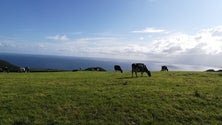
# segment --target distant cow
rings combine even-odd
[[[1,69],[2,72],[6,72],[9,73],[9,68],[6,66],[2,68]]]
[[[18,70],[18,72],[25,72],[23,73],[27,72],[30,72],[30,68],[28,67],[20,67]]]
[[[119,72],[123,73],[123,71],[119,65],[115,65],[114,68],[115,71],[121,71]]]
[[[134,71],[137,78],[137,72],[141,72],[141,76],[143,76],[143,73],[146,72],[149,77],[151,77],[151,73],[148,69],[145,64],[141,63],[133,63],[132,66],[132,78],[133,76]]]
[[[30,72],[30,67],[25,67],[25,71],[28,72]]]
[[[168,71],[168,70],[167,66],[162,66],[161,69],[161,71]]]
[[[26,72],[25,68],[24,67],[20,67],[19,70],[19,72]]]

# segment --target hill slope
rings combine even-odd
[[[9,67],[7,68],[11,71],[18,71],[18,69],[19,67],[8,62],[0,59],[0,68]]]

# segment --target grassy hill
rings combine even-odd
[[[92,124],[90,125],[98,124],[102,125],[107,124],[129,125],[150,124],[209,124],[222,124],[222,74],[217,72],[210,73],[208,72],[153,72],[152,77],[151,78],[145,77],[131,78],[131,73],[99,72],[89,72],[68,72],[34,73],[9,73],[11,74],[0,73],[0,124],[6,125],[11,124]]]

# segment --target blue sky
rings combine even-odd
[[[165,63],[180,63],[184,64],[218,66],[222,65],[222,60],[218,59],[222,54],[222,18],[221,14],[222,10],[222,0],[0,0],[0,53],[18,53],[37,54],[60,55],[74,56],[95,57],[115,58],[139,60],[154,60]]]

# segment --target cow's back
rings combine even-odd
[[[121,69],[120,68],[120,66],[118,65],[114,65],[114,69],[117,70]]]
[[[168,71],[168,70],[167,66],[162,66],[161,69],[161,71]]]

